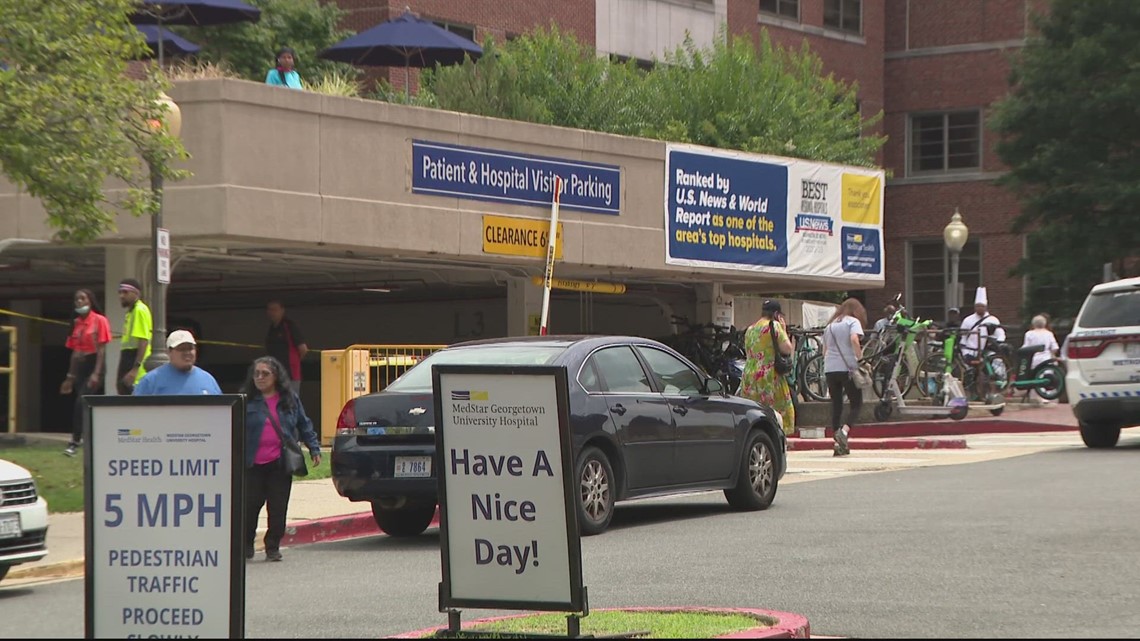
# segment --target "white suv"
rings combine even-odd
[[[46,501],[38,495],[32,475],[24,468],[4,460],[0,460],[0,581],[7,574],[11,566],[40,560],[47,555],[46,538],[48,526],[48,509]]]
[[[1110,448],[1116,445],[1122,428],[1140,424],[1140,278],[1130,278],[1097,285],[1091,290],[1066,341],[1065,354],[1067,365],[1066,386],[1071,407],[1079,423],[1083,442],[1091,448]]]

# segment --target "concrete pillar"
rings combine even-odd
[[[510,278],[508,282],[507,309],[507,336],[517,336],[538,335],[541,317],[542,288],[533,284],[529,278]]]
[[[734,300],[733,296],[724,292],[723,285],[719,283],[699,284],[696,289],[697,294],[696,311],[694,322],[702,324],[711,323],[725,327],[730,327],[735,324],[734,305]]]
[[[148,279],[144,277],[144,263],[150,257],[144,248],[116,246],[105,248],[104,300],[103,307],[114,337],[107,350],[105,361],[107,374],[104,378],[104,393],[110,395],[117,394],[116,383],[121,346],[121,336],[124,325],[125,313],[118,300],[117,288],[121,279],[128,277],[137,278],[144,286],[145,290],[148,286]],[[149,304],[149,297],[144,295],[143,300]]]
[[[41,400],[42,396],[41,375],[43,335],[43,327],[42,322],[23,318],[13,317],[4,319],[4,323],[16,327],[18,332],[16,348],[17,366],[17,399],[9,401],[18,403],[17,432],[38,432],[42,430],[41,421]],[[42,305],[40,300],[14,300],[10,303],[12,311],[36,317],[42,316]],[[47,394],[55,394],[58,390],[48,389]],[[0,380],[2,384],[7,385],[7,380]]]

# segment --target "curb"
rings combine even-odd
[[[1049,423],[1039,423],[1010,419],[966,419],[962,421],[951,421],[947,419],[935,420],[860,424],[852,427],[850,433],[851,438],[881,438],[956,436],[999,433],[1026,433],[1076,431],[1078,426]],[[832,431],[827,427],[826,432]]]
[[[667,613],[672,612],[697,612],[723,614],[743,614],[775,620],[772,626],[763,626],[735,632],[715,638],[728,639],[801,639],[811,638],[809,620],[801,614],[753,608],[689,607],[662,607],[640,606],[636,607],[592,609],[593,612],[614,611],[655,612]],[[395,635],[389,638],[424,638],[447,626],[443,625]],[[464,629],[470,625],[520,618],[539,613],[529,613],[476,619],[465,622]]]
[[[81,558],[33,566],[26,567],[14,566],[6,576],[5,581],[24,579],[55,578],[68,578],[74,576],[83,576],[85,569],[85,559]]]
[[[848,445],[851,450],[944,449],[967,449],[968,445],[966,439],[914,437],[910,438],[857,439],[849,438]],[[834,441],[830,438],[816,438],[810,439],[788,438],[788,451],[807,451],[830,450],[834,448]]]

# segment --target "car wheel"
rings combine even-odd
[[[747,437],[735,488],[724,491],[725,496],[732,508],[744,511],[762,510],[768,508],[773,501],[777,490],[778,482],[774,449],[770,436],[758,429],[752,431]]]
[[[1094,423],[1080,422],[1080,431],[1082,439],[1086,446],[1090,448],[1103,449],[1115,447],[1119,439],[1121,428],[1119,424],[1103,423]]]
[[[419,535],[428,528],[434,518],[436,507],[435,503],[409,505],[399,509],[381,508],[378,503],[372,502],[372,511],[374,519],[380,530],[393,537],[407,537]]]
[[[600,534],[608,528],[613,516],[615,497],[615,486],[613,469],[605,453],[595,447],[591,446],[585,448],[580,455],[577,467],[577,477],[579,481],[579,499],[578,503],[579,527],[581,534],[588,536]]]

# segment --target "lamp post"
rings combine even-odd
[[[163,227],[163,198],[164,180],[161,172],[150,162],[149,169],[152,194],[155,204],[151,222],[151,234],[153,257],[152,290],[153,294],[152,303],[153,327],[151,343],[151,355],[145,365],[148,371],[152,371],[156,368],[169,362],[165,344],[167,335],[166,322],[166,290],[171,276],[169,232]],[[150,121],[151,126],[156,129],[165,128],[169,135],[176,138],[180,135],[181,125],[181,112],[177,104],[166,93],[161,93],[158,102],[167,108],[164,122]]]
[[[960,307],[961,303],[959,299],[959,260],[960,254],[968,239],[968,228],[963,221],[957,206],[950,222],[946,226],[943,231],[943,236],[946,247],[950,251],[951,263],[951,286],[950,307]]]

